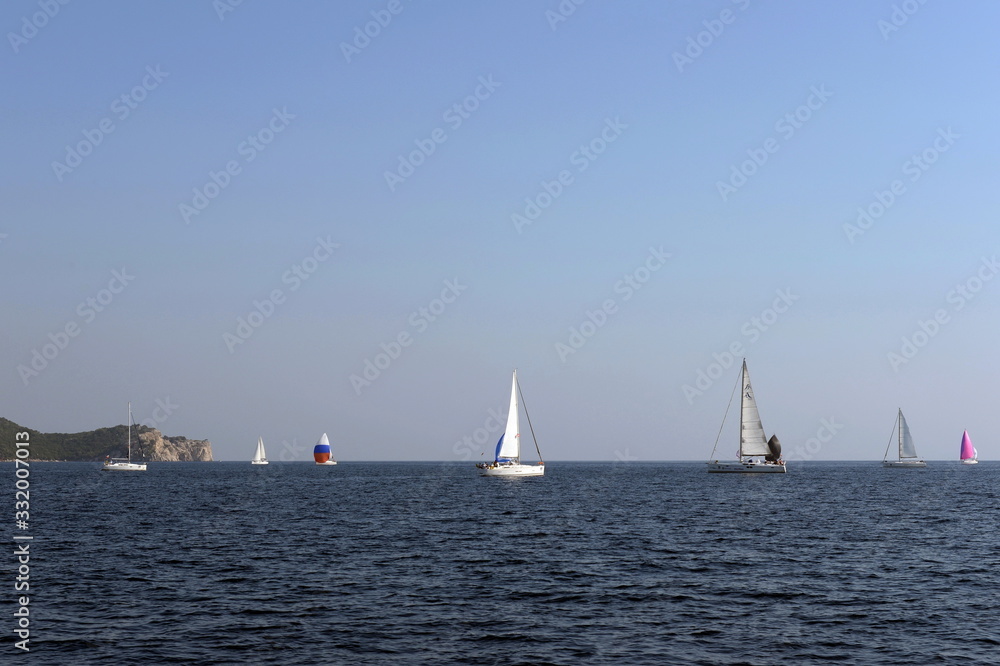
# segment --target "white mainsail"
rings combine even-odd
[[[743,388],[741,402],[740,456],[766,456],[771,454],[761,421],[751,385],[748,370],[744,359],[742,371]]]
[[[498,460],[503,459],[519,459],[519,436],[520,438],[519,425],[516,369],[513,374],[512,385],[512,389],[507,422],[505,431],[499,444],[495,458]]]
[[[914,442],[907,423],[900,409],[899,412],[899,458],[917,458]]]
[[[254,462],[258,462],[262,461],[266,459],[265,454],[265,450],[263,442],[261,437],[259,437],[256,450],[253,459]]]

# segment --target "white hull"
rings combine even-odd
[[[265,460],[252,460],[251,463],[255,465],[265,465],[269,464],[269,461]]]
[[[330,461],[322,462],[317,462],[314,464],[318,465],[327,466],[337,465],[337,462],[332,460],[328,460]]]
[[[749,462],[729,461],[725,462],[713,461],[708,464],[708,471],[716,473],[786,473],[785,462],[773,463],[763,463]]]
[[[978,464],[979,461],[976,459],[967,459],[962,461],[962,464],[967,465],[971,465]]]
[[[484,476],[544,476],[544,464],[529,465],[525,464],[501,464],[484,466],[479,468],[480,474]]]
[[[926,463],[921,460],[908,461],[900,460],[898,461],[883,461],[882,466],[887,467],[921,468],[926,467]]]
[[[102,471],[146,471],[146,463],[115,462],[107,462],[101,467]]]

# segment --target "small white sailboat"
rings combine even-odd
[[[266,465],[270,463],[266,458],[264,445],[261,437],[259,437],[254,456],[250,463],[257,465]]]
[[[886,450],[882,464],[886,467],[896,467],[919,468],[926,467],[926,463],[917,456],[913,440],[907,423],[900,408],[897,419]],[[888,460],[888,453],[893,441],[893,435],[895,435],[898,443],[898,460]]]
[[[963,433],[960,449],[960,459],[963,464],[967,465],[978,464],[978,452],[972,444],[966,429]]]
[[[330,443],[327,434],[324,432],[314,448],[314,460],[316,465],[336,465],[337,461],[333,459],[332,460]]]
[[[103,471],[146,471],[146,463],[133,463],[131,460],[131,428],[133,420],[129,401],[128,406],[128,425],[127,454],[127,458],[115,458],[107,457],[101,469]]]
[[[785,463],[781,456],[781,447],[777,437],[773,434],[770,440],[766,438],[755,399],[745,359],[742,366],[742,378],[740,434],[740,443],[737,461],[727,461],[713,460],[708,463],[708,471],[716,473],[786,473]],[[718,436],[713,450],[713,457],[718,443]]]
[[[518,410],[518,396],[520,391],[517,379],[516,369],[513,374],[510,403],[505,431],[497,444],[494,461],[487,463],[476,463],[482,476],[543,476],[545,468],[531,425],[529,416],[528,423],[540,461],[536,464],[524,464],[520,462],[520,434]],[[526,418],[528,412],[525,406]]]

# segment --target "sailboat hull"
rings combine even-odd
[[[146,463],[114,462],[105,462],[101,469],[103,471],[146,471]]]
[[[978,464],[979,461],[976,459],[965,459],[967,460],[962,460],[962,464],[967,465],[971,465]]]
[[[333,460],[329,460],[322,462],[318,462],[317,460],[316,465],[327,466],[337,465],[337,462]]]
[[[265,460],[253,460],[252,459],[251,464],[258,465],[265,465],[269,464],[269,461]]]
[[[516,476],[520,477],[527,476],[544,476],[544,464],[531,465],[521,464],[502,464],[500,465],[487,465],[479,468],[480,474],[484,476]]]
[[[774,463],[763,463],[732,461],[714,461],[707,464],[709,473],[787,473],[784,462]]]
[[[926,463],[921,460],[907,460],[889,461],[887,460],[882,463],[884,467],[920,468],[926,467]]]

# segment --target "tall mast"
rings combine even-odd
[[[515,458],[516,462],[520,463],[520,433],[517,391],[518,387],[516,373],[516,367],[513,372],[511,402],[509,408],[511,414],[513,414],[514,423],[516,424],[516,431],[515,435],[516,451]]]
[[[743,425],[744,405],[746,398],[747,368],[745,359],[744,357],[742,367],[741,382],[740,386],[741,390],[741,408],[740,412],[739,445],[739,458],[742,462],[743,455],[742,448],[744,437]]]
[[[132,418],[130,404],[130,400],[128,403],[128,442],[127,453],[129,462],[131,462],[130,447],[130,437]]]
[[[898,431],[897,437],[898,441],[898,459],[902,460],[903,454],[903,417],[900,407],[898,410],[898,421],[897,425]]]

